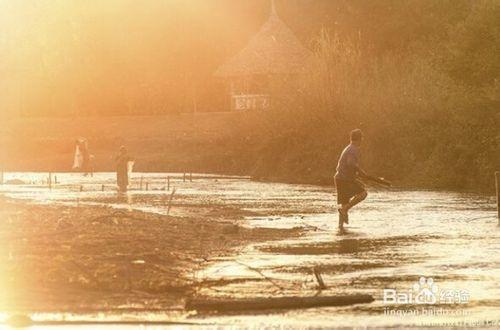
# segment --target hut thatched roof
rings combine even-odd
[[[307,60],[312,54],[309,50],[305,48],[294,34],[282,20],[278,16],[273,6],[272,12],[268,20],[262,27],[258,33],[250,40],[247,46],[226,63],[219,67],[215,74],[217,77],[229,77],[255,75],[282,74],[295,73],[299,72],[304,66]]]

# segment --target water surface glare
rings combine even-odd
[[[194,216],[215,208],[225,208],[243,211],[242,224],[249,227],[303,228],[301,237],[246,246],[232,256],[211,260],[198,276],[207,280],[225,280],[219,287],[206,288],[202,293],[215,296],[251,297],[277,295],[313,295],[317,293],[317,283],[312,272],[314,268],[320,273],[327,287],[321,294],[345,294],[360,293],[374,295],[376,302],[364,305],[275,312],[270,314],[251,314],[234,316],[197,316],[209,322],[227,323],[278,324],[300,326],[429,325],[450,322],[500,321],[500,229],[496,215],[494,197],[469,193],[370,189],[368,199],[353,210],[345,233],[338,233],[334,188],[300,185],[256,182],[237,177],[211,177],[207,175],[194,175],[192,182],[178,174],[156,173],[134,173],[130,192],[126,196],[118,195],[114,186],[114,173],[97,173],[92,178],[74,174],[56,174],[58,182],[48,189],[47,173],[6,173],[3,180],[17,184],[0,184],[0,194],[34,203],[71,205],[101,205],[166,214],[166,205],[172,191],[167,191],[167,176],[171,176],[170,187],[176,189],[170,214],[176,216]],[[432,277],[439,290],[437,295],[447,292],[461,292],[467,295],[466,303],[430,305],[389,305],[382,302],[384,289],[396,289],[400,292],[408,292],[421,276]],[[390,314],[389,310],[415,310],[415,314]],[[139,317],[155,319],[155,314],[144,314]]]

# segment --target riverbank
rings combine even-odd
[[[183,309],[186,298],[195,296],[198,290],[204,286],[203,279],[197,277],[197,271],[210,259],[234,253],[237,249],[250,243],[273,240],[298,235],[298,230],[259,228],[245,228],[240,225],[241,214],[222,208],[215,208],[207,215],[181,217],[164,216],[136,211],[118,211],[112,208],[92,206],[69,207],[57,205],[33,205],[1,197],[0,202],[0,236],[3,240],[0,267],[2,296],[0,300],[0,311],[26,312],[69,311],[74,312],[94,310],[161,310]]]
[[[184,114],[165,116],[112,117],[58,118],[28,118],[7,120],[0,135],[0,158],[1,170],[8,172],[37,171],[66,172],[71,170],[74,154],[74,139],[80,136],[88,138],[90,153],[95,156],[95,171],[112,171],[114,167],[113,157],[121,145],[125,145],[136,160],[134,171],[140,172],[193,172],[251,176],[258,181],[326,185],[332,185],[335,168],[339,154],[348,142],[349,127],[356,127],[355,123],[343,125],[340,130],[333,114],[327,113],[304,128],[296,127],[297,123],[289,123],[286,114],[252,112],[230,113]],[[495,188],[493,174],[500,164],[500,159],[494,143],[480,144],[489,150],[483,152],[480,160],[476,160],[473,153],[457,150],[453,156],[445,157],[453,141],[399,141],[404,138],[390,131],[379,132],[371,128],[365,128],[366,138],[363,147],[363,166],[374,175],[386,177],[399,187],[409,188],[483,192],[492,193]],[[277,128],[276,122],[281,122],[283,127]],[[311,118],[301,119],[310,122]],[[462,160],[456,163],[457,156]]]

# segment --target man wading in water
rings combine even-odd
[[[133,162],[133,158],[129,156],[127,150],[125,146],[121,146],[119,152],[118,157],[117,155],[115,159],[116,163],[117,183],[119,192],[127,192],[128,183],[129,166],[129,162]]]
[[[386,185],[390,186],[391,183],[382,178],[378,178],[367,175],[365,171],[359,166],[360,152],[359,150],[363,139],[363,135],[361,129],[356,129],[350,132],[350,143],[343,151],[337,165],[335,177],[335,183],[337,191],[338,208],[339,216],[339,226],[342,230],[344,223],[349,224],[348,214],[349,210],[356,205],[364,200],[367,196],[367,192],[363,183],[358,178],[366,179]]]

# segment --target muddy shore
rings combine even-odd
[[[0,236],[3,242],[0,255],[0,284],[3,294],[0,300],[0,309],[4,311],[57,311],[156,310],[183,310],[186,298],[197,296],[197,292],[211,285],[198,276],[197,272],[211,259],[230,255],[249,244],[301,235],[298,229],[249,228],[241,226],[242,215],[236,211],[217,207],[197,217],[164,216],[136,211],[125,211],[104,207],[45,205],[33,205],[0,197]]]

